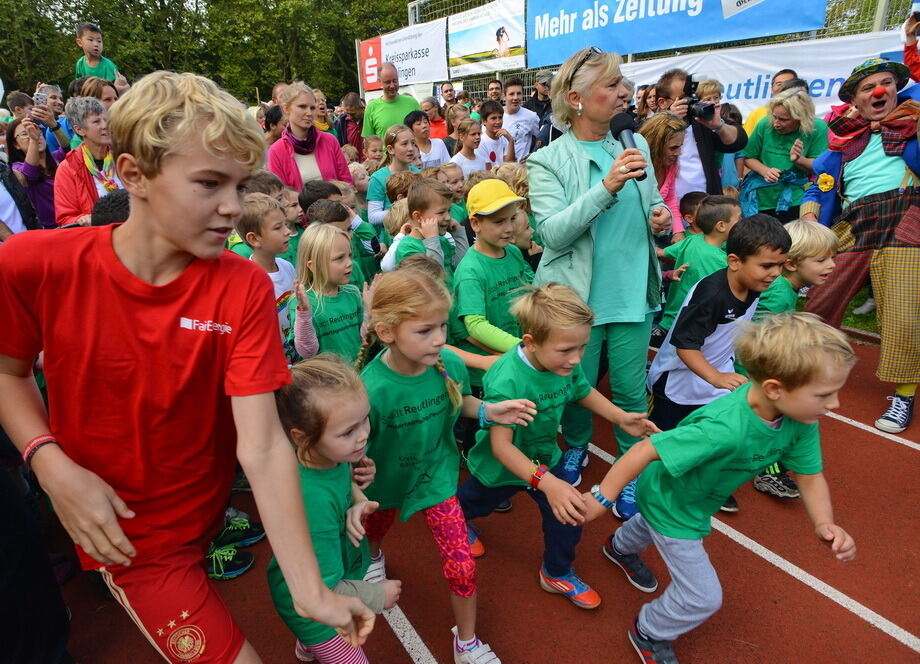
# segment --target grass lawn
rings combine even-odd
[[[879,330],[875,312],[861,315],[853,314],[853,310],[865,302],[868,296],[868,288],[863,288],[854,297],[847,308],[842,321],[842,326],[861,330],[878,334]],[[806,301],[805,298],[799,298],[797,302],[797,310],[803,310]]]

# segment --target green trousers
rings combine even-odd
[[[646,386],[648,350],[653,314],[649,313],[644,321],[635,323],[613,323],[594,326],[581,365],[587,380],[593,385],[597,384],[602,345],[606,340],[611,393],[613,403],[627,412],[647,412],[648,405]],[[592,440],[592,413],[579,405],[571,404],[565,408],[562,420],[563,435],[569,447],[583,447]],[[615,427],[615,434],[620,453],[625,453],[638,439]]]

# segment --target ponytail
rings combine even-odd
[[[440,355],[437,361],[435,367],[444,380],[448,395],[453,408],[454,413],[462,407],[463,397],[460,386],[455,380],[451,378]]]

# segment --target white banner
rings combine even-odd
[[[842,84],[856,66],[868,58],[881,56],[902,62],[903,49],[898,30],[818,40],[720,50],[626,64],[621,67],[624,74],[638,85],[653,84],[667,69],[680,68],[691,73],[696,81],[712,78],[719,80],[724,86],[723,101],[736,105],[744,116],[771,98],[770,85],[773,74],[780,69],[791,68],[809,83],[809,89],[819,117],[828,112],[831,106],[841,104],[837,94]]]
[[[400,85],[409,85],[447,80],[447,56],[446,27],[447,17],[429,22],[415,25],[374,38],[362,41],[359,47],[359,72],[364,90],[379,90],[380,86],[377,76],[377,68],[384,62],[392,62],[398,69]]]
[[[489,72],[525,68],[525,0],[497,0],[485,5],[449,16],[448,29],[449,65],[451,78]]]

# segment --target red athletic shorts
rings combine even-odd
[[[194,662],[198,664],[232,664],[243,646],[245,637],[207,575],[202,546],[189,545],[147,560],[135,560],[129,567],[113,566],[99,569],[116,600],[120,603],[148,640],[164,659],[173,663]]]

